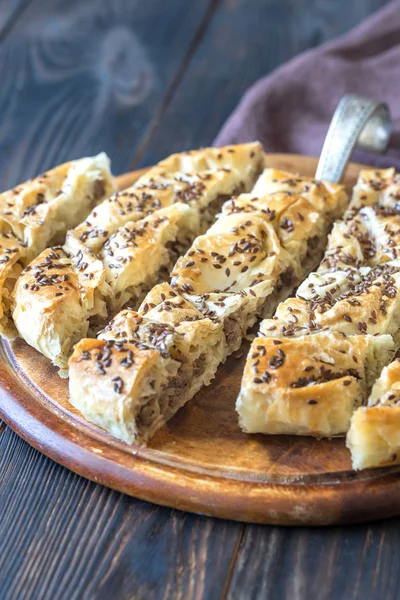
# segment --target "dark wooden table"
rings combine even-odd
[[[1,190],[65,160],[104,150],[112,157],[114,173],[121,173],[139,165],[152,164],[172,152],[209,144],[250,83],[298,53],[343,33],[386,2],[379,0],[0,0],[0,186]],[[80,478],[36,452],[2,423],[0,427],[0,599],[76,600],[231,599],[390,599],[399,597],[400,560],[400,518],[359,526],[318,529],[283,528],[247,525],[186,514],[138,501]]]

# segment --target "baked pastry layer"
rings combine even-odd
[[[315,334],[291,338],[257,338],[253,343],[243,376],[241,389],[236,406],[239,416],[239,424],[246,433],[311,435],[319,437],[340,435],[349,428],[351,415],[357,406],[366,401],[370,387],[382,368],[392,358],[394,345],[390,335],[374,336],[363,335],[347,336],[336,332],[324,331]]]
[[[328,185],[267,168],[261,176],[250,194],[243,194],[226,202],[214,225],[204,234],[196,238],[191,247],[177,262],[171,273],[171,283],[156,287],[147,295],[138,311],[122,311],[99,337],[109,341],[109,351],[99,369],[98,347],[101,355],[104,342],[88,355],[86,345],[94,342],[85,339],[76,347],[70,362],[70,402],[81,411],[87,419],[96,423],[124,441],[144,443],[182,406],[204,385],[208,384],[215,375],[219,364],[233,351],[239,347],[243,337],[259,315],[271,313],[281,295],[288,295],[320,257],[331,222],[346,209],[347,198],[341,186]],[[135,374],[142,383],[134,390],[128,374],[126,386],[124,365],[116,367],[120,355],[113,355],[115,344],[125,345],[133,340],[136,345],[136,354],[149,348],[158,352],[158,377],[144,369],[141,375]],[[116,376],[123,393],[101,393],[105,382],[110,390]],[[121,417],[121,403],[129,408]],[[139,360],[131,369],[143,369]],[[105,409],[108,416],[103,418]]]
[[[224,358],[224,335],[219,325],[200,313],[168,284],[156,285],[137,312],[130,310],[122,311],[101,334],[98,340],[84,339],[76,346],[69,362],[71,403],[90,421],[102,427],[118,438],[128,443],[144,443],[182,406],[203,386],[210,382],[218,365]]]
[[[348,269],[322,274],[316,273],[309,276],[297,290],[297,296],[286,300],[279,305],[273,318],[263,321],[260,326],[260,335],[294,337],[318,332],[322,330],[342,332],[347,335],[370,334],[389,334],[393,336],[397,347],[400,330],[400,260],[388,262],[374,268]]]
[[[43,354],[51,358],[54,364],[62,369],[66,363],[64,356],[68,355],[72,344],[87,334],[90,319],[105,320],[107,316],[106,298],[111,294],[103,264],[96,255],[83,246],[77,256],[73,256],[60,246],[43,251],[23,272],[17,281],[15,289],[15,306],[13,316],[19,331],[23,336],[26,342]]]
[[[335,223],[329,238],[328,247],[317,271],[309,275],[297,289],[296,297],[287,299],[279,305],[273,318],[264,320],[260,326],[259,338],[252,343],[237,405],[240,423],[245,431],[255,432],[326,436],[345,434],[349,426],[351,416],[356,407],[365,404],[372,386],[381,369],[389,362],[400,343],[400,213],[400,183],[393,169],[381,171],[366,171],[361,173],[348,210],[343,220]],[[363,389],[349,383],[345,393],[332,393],[328,408],[319,401],[319,408],[310,408],[305,402],[296,404],[297,410],[293,410],[293,395],[312,396],[320,379],[302,374],[302,362],[292,365],[291,378],[288,382],[284,369],[272,372],[269,381],[257,386],[252,379],[252,357],[256,352],[257,346],[286,340],[291,342],[291,352],[294,356],[301,355],[306,344],[313,344],[314,351],[330,352],[331,336],[341,335],[350,346],[376,335],[381,344],[374,363],[366,358],[367,375]],[[336,368],[337,360],[330,357],[331,369]],[[328,390],[333,384],[325,382],[323,389]],[[327,417],[323,423],[323,411]]]
[[[354,412],[345,443],[351,452],[353,468],[360,469],[396,464],[400,464],[400,360],[396,359],[389,366],[385,367],[375,384],[368,400],[368,406],[363,406]]]
[[[130,188],[107,199],[92,212],[84,223],[69,232],[64,247],[53,251],[61,254],[68,263],[69,290],[59,288],[58,269],[48,265],[46,252],[39,256],[30,269],[20,276],[16,285],[13,317],[19,333],[27,342],[39,350],[61,369],[60,375],[66,375],[67,364],[74,344],[84,337],[95,334],[123,307],[138,308],[145,295],[154,285],[167,279],[175,261],[190,245],[193,239],[209,225],[225,200],[235,192],[251,189],[263,165],[264,157],[260,144],[251,143],[219,149],[211,148],[172,156],[151,169]],[[32,288],[32,276],[40,279]]]
[[[67,231],[83,220],[95,206],[111,194],[115,189],[110,172],[110,161],[104,152],[94,157],[78,159],[61,165],[37,177],[0,194],[0,231],[4,233],[12,232],[26,247],[25,264],[38,255],[46,246],[63,242]]]
[[[346,195],[341,187],[325,184],[272,169],[266,169],[257,182],[251,194],[244,194],[225,203],[219,218],[206,234],[197,238],[188,253],[178,260],[171,274],[172,285],[181,292],[205,314],[218,318],[224,329],[229,353],[239,348],[243,337],[258,317],[271,315],[280,299],[286,298],[321,258],[327,235],[333,221],[346,207]],[[298,192],[305,189],[305,194]]]
[[[106,154],[102,153],[94,157],[76,160],[61,165],[0,195],[0,335],[13,338],[17,335],[12,318],[12,296],[16,280],[26,265],[47,247],[64,241],[67,230],[81,222],[97,204],[112,194],[115,188],[110,170],[110,162]]]
[[[78,239],[90,249],[96,252],[100,251],[104,244],[119,228],[142,219],[159,210],[180,202],[194,207],[199,213],[201,232],[205,231],[213,221],[225,200],[230,198],[232,194],[247,191],[251,188],[264,165],[264,157],[261,146],[258,142],[220,148],[207,148],[172,155],[147,171],[133,186],[117,193],[99,206],[79,225],[67,236]]]

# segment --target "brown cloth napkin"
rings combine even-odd
[[[333,112],[341,97],[348,92],[385,101],[390,107],[394,128],[388,152],[384,156],[356,150],[352,160],[380,166],[395,166],[400,168],[400,0],[394,0],[347,34],[318,48],[305,52],[257,82],[247,91],[239,105],[227,121],[213,143],[217,146],[260,139],[266,152],[290,152],[319,156]]]

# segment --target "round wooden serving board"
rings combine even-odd
[[[155,436],[147,448],[124,445],[89,423],[68,403],[68,382],[60,379],[50,362],[20,339],[10,344],[2,340],[0,348],[0,414],[7,424],[32,445],[57,462],[87,478],[136,497],[167,506],[213,516],[253,522],[290,525],[314,525],[355,522],[400,514],[400,467],[353,472],[344,439],[320,440],[305,437],[246,435],[240,431],[234,408],[249,343],[244,343],[241,351],[221,366],[213,383],[198,394]],[[267,155],[268,162],[272,166],[307,175],[314,175],[317,159],[292,155]],[[361,165],[352,164],[348,167],[345,183],[353,186]],[[136,172],[118,178],[121,189],[133,183],[140,173]]]

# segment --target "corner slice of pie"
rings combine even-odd
[[[400,359],[396,358],[391,364],[384,368],[379,378],[375,383],[368,401],[368,406],[363,406],[354,412],[349,430],[347,434],[346,444],[351,453],[353,469],[360,469],[400,464]]]
[[[90,325],[95,326],[95,322],[104,322],[107,317],[106,299],[110,298],[111,291],[106,279],[106,272],[101,260],[93,253],[83,246],[77,256],[72,256],[61,247],[56,247],[45,251],[28,265],[17,281],[15,289],[15,306],[13,316],[19,332],[26,342],[50,359],[59,368],[61,377],[67,376],[67,362],[74,343],[88,334]]]
[[[110,162],[106,154],[102,153],[94,157],[78,159],[59,166],[0,195],[0,333],[7,337],[15,337],[16,333],[11,316],[13,291],[16,280],[24,267],[48,246],[64,242],[66,231],[81,222],[95,206],[113,193],[115,188],[110,169]]]
[[[84,339],[77,345],[69,362],[70,376],[70,401],[88,420],[105,429],[119,439],[128,443],[144,443],[169,419],[203,386],[209,384],[224,356],[224,336],[219,325],[203,315],[165,282],[157,286],[150,292],[137,312],[130,310],[122,311],[100,335],[98,340]]]
[[[342,435],[347,431],[353,411],[366,400],[372,384],[382,368],[393,356],[394,348],[393,340],[390,335],[374,336],[363,335],[347,336],[336,332],[322,331],[313,335],[291,338],[257,338],[253,343],[248,357],[236,406],[241,428],[248,433],[310,435],[318,437]]]

